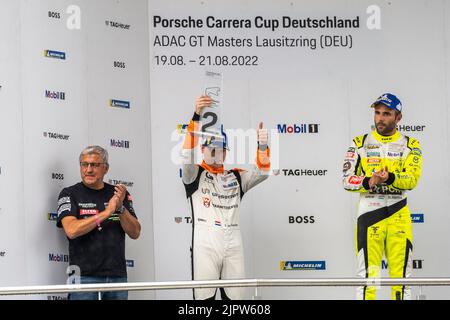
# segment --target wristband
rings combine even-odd
[[[200,115],[195,112],[192,119],[195,123],[196,122],[200,121],[201,117],[201,115]]]
[[[97,228],[100,232],[102,229],[102,227],[101,227],[99,218],[97,214],[95,214],[95,219],[97,227]]]

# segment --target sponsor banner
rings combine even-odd
[[[277,128],[279,134],[299,134],[318,133],[319,131],[319,124],[294,124],[290,125],[284,124],[279,124],[278,123]]]
[[[125,62],[119,61],[113,61],[115,62],[113,64],[115,68],[119,68],[124,69],[126,68],[126,66]]]
[[[422,259],[415,259],[412,261],[413,269],[422,269],[423,267],[424,260]],[[388,269],[388,262],[384,259],[383,258],[381,265],[381,269],[385,270]]]
[[[64,174],[60,173],[52,173],[52,180],[64,180]]]
[[[67,135],[59,133],[49,132],[43,132],[43,136],[46,138],[60,140],[65,140],[65,141],[69,140],[70,136],[71,135]]]
[[[61,13],[57,11],[48,11],[48,17],[54,19],[61,19]]]
[[[131,26],[132,25],[120,22],[108,20],[106,20],[105,23],[105,25],[111,27],[111,28],[115,28],[125,30],[130,30]]]
[[[124,180],[110,179],[108,181],[109,184],[116,185],[121,184],[127,187],[132,187],[134,186],[134,182],[126,181]]]
[[[284,176],[323,176],[327,175],[328,170],[326,169],[281,169],[282,172]]]
[[[298,224],[312,224],[316,222],[316,220],[315,216],[311,215],[312,216],[305,215],[303,216],[289,216],[288,220],[290,225],[295,223]]]
[[[111,139],[110,142],[111,147],[121,148],[128,149],[130,148],[130,141],[122,140]]]
[[[48,256],[50,262],[69,262],[69,255],[65,254],[61,254],[49,253]]]
[[[80,216],[87,215],[95,215],[99,214],[99,210],[97,209],[80,209]]]
[[[414,125],[404,124],[400,124],[398,125],[397,126],[397,130],[401,132],[421,132],[425,131],[426,125]]]
[[[64,92],[53,91],[49,90],[45,90],[45,97],[50,99],[59,100],[65,100],[66,98],[66,93]]]

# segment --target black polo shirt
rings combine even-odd
[[[125,254],[125,233],[121,226],[117,211],[108,219],[101,223],[102,230],[95,228],[88,233],[75,239],[69,239],[69,264],[78,266],[81,270],[81,276],[114,276],[123,277],[127,276]],[[115,186],[105,183],[103,190],[98,190],[90,189],[80,182],[61,191],[58,201],[58,210],[57,227],[62,228],[62,218],[69,216],[73,216],[79,219],[85,219],[93,216],[103,211],[114,194]],[[131,195],[127,192],[123,204],[128,211],[135,217],[136,217],[133,207]]]

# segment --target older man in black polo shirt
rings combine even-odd
[[[69,240],[69,265],[80,268],[81,284],[104,283],[118,283],[127,282],[127,276],[125,254],[125,233],[134,240],[139,237],[141,228],[133,208],[132,199],[125,186],[120,184],[115,186],[105,183],[103,179],[109,168],[107,151],[100,146],[91,146],[83,150],[80,155],[80,173],[83,181],[62,190],[59,196],[57,226],[63,228]],[[69,293],[69,300],[90,300],[98,298],[98,292]],[[128,291],[102,293],[102,299],[128,299]]]

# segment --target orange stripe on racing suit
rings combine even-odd
[[[194,149],[197,145],[199,140],[198,136],[193,133],[194,132],[198,131],[199,123],[199,122],[191,120],[188,126],[183,147],[183,149]]]
[[[258,148],[257,153],[256,163],[259,169],[263,171],[268,171],[270,168],[270,148],[268,147],[267,146],[266,150],[262,151]]]

